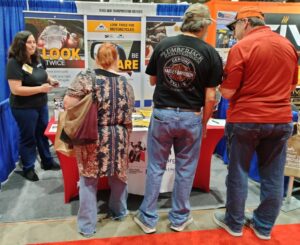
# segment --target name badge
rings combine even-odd
[[[33,68],[27,64],[25,64],[22,66],[22,70],[23,70],[28,73],[31,74],[32,74],[33,70]]]

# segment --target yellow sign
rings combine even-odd
[[[80,49],[76,48],[64,48],[60,50],[61,49],[54,48],[49,50],[49,52],[48,54],[45,48],[42,49],[42,55],[41,53],[42,58],[46,60],[51,59],[53,59],[52,60],[61,58],[64,60],[71,60],[69,59],[76,60],[81,60],[80,56],[79,55]]]
[[[135,59],[137,60],[123,60],[125,61],[119,60],[118,67],[121,70],[135,70],[139,69],[139,60]]]
[[[111,21],[103,21],[89,20],[88,23],[88,32],[106,32],[125,33],[141,33],[141,22],[137,22]]]

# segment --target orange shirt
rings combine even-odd
[[[287,39],[274,32],[268,26],[256,27],[251,31],[241,40],[231,48],[228,57],[224,72],[224,79],[221,87],[228,89],[236,89],[236,92],[230,100],[227,115],[227,122],[264,123],[284,123],[291,122],[292,116],[290,101],[291,89],[292,84],[296,84],[298,79],[298,56],[294,47]]]

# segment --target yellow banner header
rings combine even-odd
[[[124,33],[141,33],[141,22],[135,22],[115,21],[104,21],[92,20],[88,20],[88,32],[105,32]]]

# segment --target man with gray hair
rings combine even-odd
[[[247,196],[248,173],[251,159],[256,150],[258,158],[258,167],[260,178],[260,204],[247,219],[248,223],[258,238],[268,241],[271,237],[271,232],[281,207],[283,195],[284,167],[286,160],[287,139],[291,136],[293,127],[290,100],[291,92],[295,89],[298,79],[298,59],[296,51],[292,44],[285,38],[271,31],[269,27],[265,26],[264,15],[257,7],[244,7],[237,14],[235,20],[228,25],[229,29],[234,30],[235,37],[239,40],[230,50],[224,72],[224,78],[221,88],[222,96],[229,100],[229,106],[225,130],[225,134],[227,141],[227,150],[229,159],[228,174],[226,181],[227,191],[226,212],[215,212],[214,217],[215,222],[233,236],[242,236],[245,219],[244,209]]]
[[[180,231],[193,222],[190,212],[190,205],[189,198],[200,153],[201,137],[206,137],[206,125],[212,114],[215,103],[216,88],[221,82],[223,72],[221,59],[216,50],[203,40],[207,34],[207,30],[212,21],[208,7],[201,4],[193,4],[185,12],[181,28],[182,34],[174,37],[168,37],[162,40],[156,47],[145,72],[150,76],[150,82],[152,86],[156,85],[153,98],[154,107],[149,127],[147,147],[148,153],[148,163],[144,199],[134,220],[145,233],[156,233],[156,227],[159,217],[157,213],[157,201],[163,176],[172,146],[175,153],[175,181],[172,196],[172,208],[169,213],[170,228],[175,231]]]

